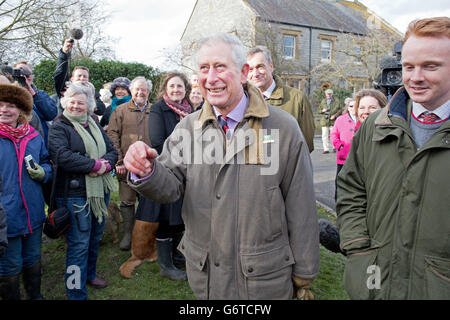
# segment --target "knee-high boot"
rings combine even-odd
[[[121,250],[129,250],[131,249],[131,245],[132,233],[134,225],[135,217],[135,209],[134,205],[130,206],[126,206],[122,204],[120,206],[120,211],[122,216],[123,222],[123,226],[124,234],[119,246]]]
[[[22,273],[25,291],[26,291],[29,300],[44,300],[41,294],[41,263],[40,261],[30,268],[23,268]]]
[[[162,241],[157,239],[156,243],[157,243],[158,262],[161,268],[160,276],[169,278],[173,280],[187,280],[187,276],[186,272],[175,267],[173,263],[173,243],[171,238]]]
[[[0,297],[4,300],[19,300],[21,299],[20,290],[20,274],[16,275],[3,277],[0,277]]]

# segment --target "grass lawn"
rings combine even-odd
[[[132,279],[124,279],[119,272],[119,268],[132,254],[128,251],[121,251],[118,244],[113,244],[110,233],[105,233],[99,252],[99,257],[97,265],[97,273],[108,281],[108,288],[97,290],[88,286],[88,296],[90,300],[151,300],[155,299],[166,300],[172,299],[183,300],[194,300],[195,298],[189,286],[187,281],[173,281],[159,276],[159,266],[157,262],[150,263],[146,262],[137,268]],[[42,285],[42,294],[48,300],[65,300],[64,274],[65,270],[65,254],[66,246],[63,238],[55,240],[44,239],[42,251],[42,264],[43,268]],[[312,290],[317,300],[336,300],[349,299],[343,288],[342,283],[345,259],[342,255],[330,252],[321,246],[320,251],[320,273],[314,282]],[[326,218],[334,222],[335,218],[320,207],[318,208],[319,218]],[[119,201],[114,194],[111,201]]]

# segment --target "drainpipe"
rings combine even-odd
[[[310,97],[311,91],[311,78],[312,60],[312,27],[309,27],[310,36],[309,43],[309,66],[308,89],[308,97]]]

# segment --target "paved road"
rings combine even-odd
[[[314,150],[311,154],[311,158],[314,172],[314,181],[316,198],[318,202],[326,207],[335,211],[335,202],[334,198],[335,188],[336,162],[336,153],[322,154],[323,150],[321,135],[316,135],[314,139]]]

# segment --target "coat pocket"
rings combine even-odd
[[[241,265],[245,280],[245,286],[248,299],[291,299],[293,290],[292,273],[292,266],[295,262],[289,245],[266,252],[250,254],[241,254]]]
[[[265,240],[271,241],[281,235],[282,231],[282,215],[284,215],[285,209],[284,204],[284,200],[282,196],[281,191],[279,187],[272,187],[267,189],[269,204],[270,211],[268,213],[268,226],[270,229],[270,236]]]
[[[436,257],[429,256],[425,256],[425,287],[426,297],[429,299],[442,300],[446,300],[450,299],[450,260]]]
[[[376,296],[376,292],[373,290],[380,290],[379,283],[381,280],[381,274],[377,272],[377,267],[376,263],[378,250],[372,248],[371,250],[355,253],[348,256],[344,273],[344,287],[351,299],[356,300],[365,300],[372,299]]]
[[[209,279],[207,262],[208,252],[187,239],[184,235],[178,246],[178,250],[182,252],[186,259],[186,269],[188,277],[188,281],[190,286],[194,293],[197,299],[203,300],[208,299],[209,293]]]

